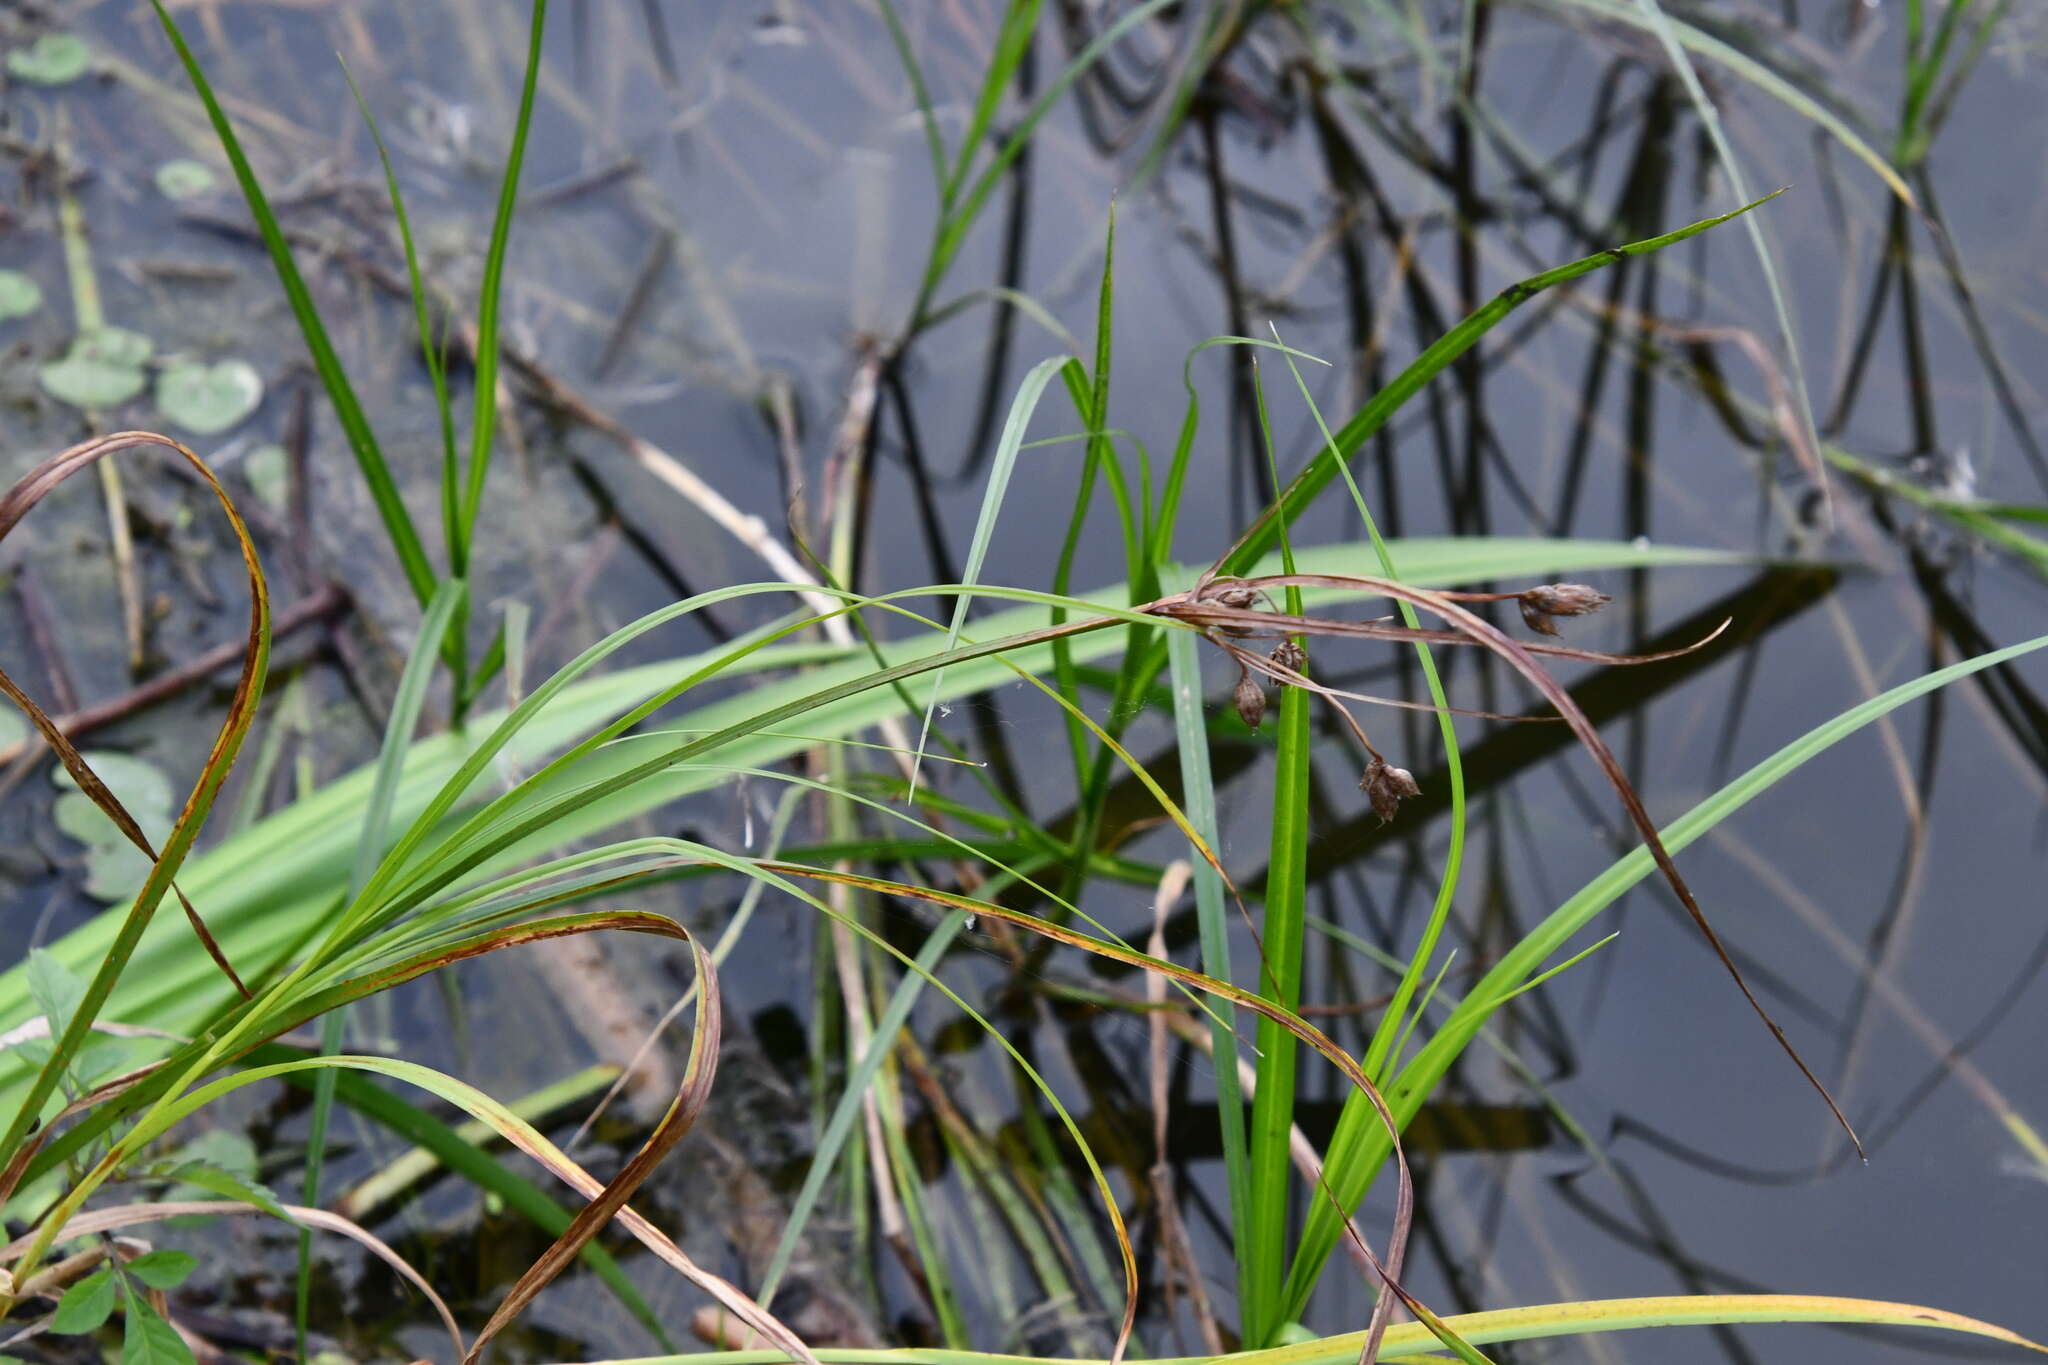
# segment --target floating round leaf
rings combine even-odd
[[[107,903],[134,895],[149,872],[150,860],[123,835],[105,811],[78,790],[69,772],[60,766],[53,771],[53,782],[62,792],[53,805],[52,818],[59,831],[85,846],[86,894]],[[144,760],[120,752],[98,751],[82,755],[151,841],[160,846],[173,824],[175,798],[169,778],[158,768]]]
[[[217,182],[212,170],[203,163],[190,159],[181,158],[165,162],[155,173],[155,183],[160,192],[168,198],[181,201],[195,198],[211,192]]]
[[[108,325],[80,334],[73,346],[74,353],[83,353],[94,359],[108,364],[139,368],[148,362],[154,352],[154,343],[149,337],[125,328]]]
[[[156,764],[117,750],[87,750],[80,755],[121,803],[147,828],[150,815],[171,813],[176,798],[170,778]],[[53,785],[63,791],[77,791],[79,786],[68,770],[58,764],[51,773]]]
[[[42,304],[42,291],[34,280],[18,271],[0,269],[0,321],[26,316],[36,311]]]
[[[122,328],[108,326],[78,336],[63,359],[40,368],[39,377],[45,390],[61,401],[83,408],[98,409],[116,406],[138,395],[147,382],[142,367],[153,350],[153,343],[146,337]]]
[[[52,33],[44,35],[35,42],[7,54],[6,66],[9,73],[22,80],[41,85],[58,85],[67,83],[85,74],[90,69],[90,51],[83,40],[73,34]]]
[[[83,861],[86,871],[85,894],[104,903],[132,897],[146,879],[151,865],[149,858],[120,835],[102,811],[83,795],[71,793],[59,798],[52,807],[53,822],[60,832],[84,845]]]
[[[288,454],[280,443],[270,442],[249,451],[242,464],[243,477],[263,502],[274,510],[282,511],[287,505],[289,494],[288,469]]]
[[[110,365],[74,355],[41,368],[39,376],[46,391],[62,401],[81,408],[98,409],[118,406],[141,392],[147,381],[141,369]]]
[[[261,402],[263,384],[254,367],[243,361],[229,360],[209,366],[196,362],[183,362],[170,366],[159,376],[156,392],[157,404],[167,418],[188,430],[201,435],[218,435],[245,420]]]

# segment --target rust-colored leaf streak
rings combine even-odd
[[[578,1255],[584,1245],[613,1217],[654,1254],[791,1358],[815,1365],[817,1360],[800,1338],[770,1312],[725,1279],[701,1267],[626,1201],[689,1129],[708,1099],[717,1062],[722,1016],[715,968],[688,931],[667,917],[644,912],[606,911],[559,916],[493,929],[413,955],[336,986],[299,1006],[309,1018],[347,1001],[388,989],[440,968],[505,948],[598,931],[634,932],[681,940],[689,946],[701,980],[691,1052],[676,1096],[660,1124],[626,1167],[606,1186],[527,1126],[515,1121],[492,1125],[512,1144],[591,1201],[508,1293],[465,1357],[465,1365],[473,1365],[488,1342]],[[296,1020],[264,1029],[271,1036],[296,1026]]]
[[[64,1121],[93,1109],[132,1090],[140,1083],[166,1067],[167,1059],[152,1062],[95,1085],[91,1090],[68,1103],[40,1128],[20,1144],[4,1169],[0,1169],[0,1205],[4,1205],[18,1186],[30,1163],[48,1140],[60,1132]]]
[[[213,472],[193,451],[168,436],[131,430],[80,443],[37,464],[0,499],[0,540],[31,510],[65,480],[107,456],[139,448],[158,447],[176,453],[195,469],[215,494],[234,533],[246,568],[250,597],[248,642],[234,694],[208,757],[161,851],[153,850],[137,825],[48,715],[0,671],[0,689],[21,708],[81,788],[151,860],[151,869],[70,1021],[0,1139],[0,1154],[18,1178],[17,1150],[92,1025],[197,836],[251,724],[267,668],[271,626],[267,587],[249,531]],[[249,994],[194,907],[179,893],[188,921],[212,958],[245,999]]]
[[[1413,1302],[1399,1283],[1414,1206],[1413,1182],[1393,1114],[1359,1063],[1331,1038],[1292,1011],[1244,989],[1163,958],[1154,957],[988,901],[856,873],[762,859],[754,864],[763,871],[794,877],[841,883],[885,895],[917,900],[1002,921],[1065,944],[1172,979],[1266,1017],[1325,1057],[1369,1100],[1389,1135],[1397,1176],[1395,1210],[1385,1259],[1374,1257],[1350,1217],[1345,1220],[1347,1230],[1391,1294],[1379,1294],[1368,1336],[1367,1359],[1386,1328],[1394,1299]],[[1112,1361],[1119,1361],[1134,1326],[1137,1291],[1136,1264],[1126,1236],[1121,1237],[1127,1286],[1126,1306]],[[1112,1202],[1107,1212],[1121,1230],[1121,1215]],[[1334,1197],[1324,1183],[1324,1197]]]
[[[616,912],[564,917],[497,930],[400,964],[423,971],[498,948],[602,929],[622,929],[681,939],[689,946],[700,984],[689,1056],[676,1096],[654,1131],[614,1179],[603,1186],[551,1147],[539,1149],[512,1131],[505,1135],[590,1199],[569,1226],[514,1285],[470,1347],[463,1365],[475,1365],[489,1341],[568,1265],[600,1229],[616,1216],[645,1241],[652,1232],[667,1248],[656,1246],[657,1253],[778,1347],[810,1365],[818,1365],[808,1348],[786,1326],[727,1282],[703,1270],[625,1205],[631,1196],[689,1130],[709,1098],[717,1064],[722,1025],[722,1006],[715,967],[694,937],[680,925],[657,915]]]
[[[808,1347],[786,1326],[730,1282],[700,1266],[658,1228],[624,1203],[686,1133],[707,1100],[716,1066],[721,1016],[716,978],[708,959],[685,928],[662,916],[641,912],[601,911],[561,916],[491,929],[409,955],[298,1001],[259,1029],[261,1038],[273,1038],[337,1006],[396,986],[446,966],[506,948],[599,931],[635,932],[682,940],[689,945],[705,983],[698,1000],[697,1027],[683,1081],[666,1115],[637,1155],[609,1185],[602,1183],[524,1122],[469,1087],[471,1114],[491,1124],[505,1139],[590,1201],[547,1252],[520,1278],[462,1359],[473,1365],[485,1345],[559,1273],[605,1223],[613,1217],[652,1252],[791,1359],[818,1365]],[[397,1065],[384,1059],[343,1057],[267,1066],[236,1074],[233,1085],[323,1064],[347,1064],[370,1072]],[[67,1107],[59,1119],[94,1108],[165,1068],[158,1062],[102,1086]],[[44,1137],[59,1126],[55,1120],[26,1144],[9,1168],[16,1179]],[[12,1259],[49,1232],[26,1236],[0,1256]],[[227,1061],[244,1056],[261,1044],[254,1039]],[[87,1214],[72,1218],[65,1230],[78,1230]]]

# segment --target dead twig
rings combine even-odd
[[[242,659],[246,647],[242,641],[225,642],[115,698],[70,710],[53,718],[56,726],[70,739],[107,726],[180,693]],[[350,594],[338,585],[329,582],[275,616],[271,633],[275,641],[309,625],[325,621],[351,606]],[[45,747],[39,737],[32,736],[0,749],[0,767],[40,752]]]

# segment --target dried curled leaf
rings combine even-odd
[[[0,1136],[0,1200],[10,1195],[25,1159],[23,1142],[70,1060],[80,1048],[166,892],[176,895],[196,936],[226,978],[246,1000],[249,993],[201,917],[172,880],[189,851],[246,736],[267,672],[271,625],[266,581],[245,524],[210,468],[189,448],[156,433],[127,431],[86,441],[35,464],[0,496],[0,539],[4,537],[55,488],[104,457],[141,448],[158,448],[182,458],[214,493],[231,527],[245,567],[250,597],[250,622],[242,669],[228,712],[199,777],[159,849],[81,755],[52,717],[0,670],[0,692],[13,702],[64,766],[80,790],[107,814],[121,834],[150,861],[149,872],[92,978],[83,999]]]

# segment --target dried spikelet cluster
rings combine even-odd
[[[1563,583],[1532,588],[1516,595],[1523,621],[1530,629],[1553,638],[1559,634],[1553,618],[1584,615],[1598,610],[1612,599],[1585,585]]]
[[[1315,575],[1261,580],[1211,580],[1187,595],[1158,604],[1153,609],[1201,624],[1205,634],[1240,666],[1233,694],[1233,709],[1248,728],[1259,729],[1269,707],[1269,684],[1300,688],[1324,697],[1347,722],[1371,758],[1359,784],[1382,823],[1393,819],[1401,801],[1421,794],[1412,772],[1387,762],[1342,702],[1354,700],[1401,706],[1412,704],[1347,692],[1316,683],[1307,676],[1307,652],[1296,636],[1321,634],[1468,644],[1485,642],[1475,631],[1488,629],[1455,606],[1446,616],[1458,630],[1424,630],[1387,624],[1391,617],[1362,622],[1282,615],[1273,608],[1266,588],[1279,585],[1370,586],[1368,580]],[[1514,600],[1527,627],[1542,636],[1557,637],[1556,619],[1594,613],[1612,599],[1583,583],[1555,583],[1509,593],[1448,592],[1421,594],[1423,605]],[[1282,636],[1263,656],[1247,646],[1245,641],[1276,634]],[[1555,647],[1531,646],[1541,652],[1604,658]]]

